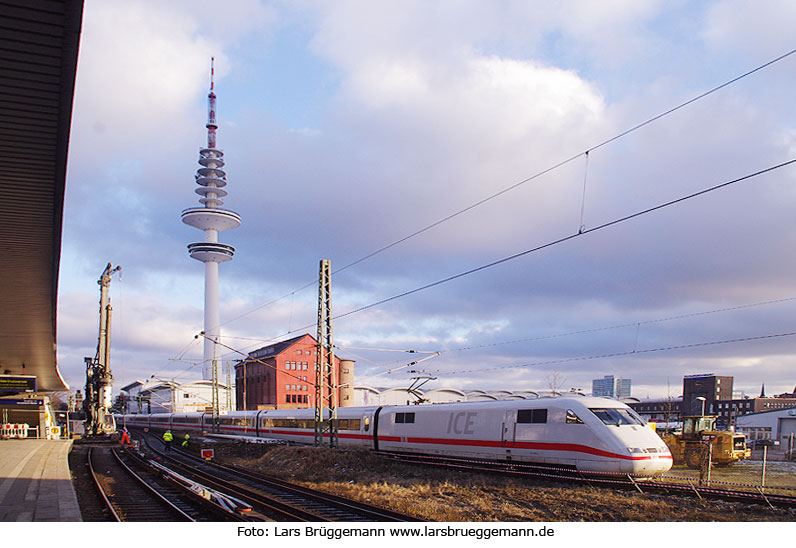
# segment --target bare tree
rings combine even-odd
[[[557,371],[553,371],[547,375],[545,379],[547,383],[548,388],[552,391],[553,396],[559,395],[559,390],[565,383],[566,379],[561,372]]]

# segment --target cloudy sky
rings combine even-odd
[[[183,380],[200,378],[204,267],[187,256],[186,244],[204,239],[201,232],[180,223],[181,210],[199,205],[194,180],[199,147],[204,146],[210,58],[215,55],[219,147],[225,150],[229,183],[225,207],[242,215],[243,225],[219,237],[238,249],[234,260],[220,267],[223,344],[243,352],[316,329],[318,260],[331,259],[335,340],[342,355],[356,359],[359,385],[406,386],[419,374],[436,377],[426,387],[505,389],[591,388],[591,380],[610,374],[632,379],[635,397],[679,395],[684,374],[711,373],[735,376],[735,388],[749,394],[790,392],[796,382],[796,214],[796,166],[786,166],[618,223],[607,223],[796,159],[795,53],[613,141],[627,130],[795,49],[796,6],[792,2],[584,1],[541,2],[207,1],[86,0],[73,115],[64,221],[58,320],[58,365],[73,389],[84,385],[84,359],[96,349],[98,277],[107,262],[123,266],[122,278],[113,282],[112,368],[117,387],[152,375]],[[438,351],[439,356],[402,368],[423,355],[365,349]],[[537,247],[543,248],[441,284],[452,277]],[[223,349],[224,361],[241,357]]]

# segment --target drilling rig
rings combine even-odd
[[[115,421],[111,409],[111,391],[113,378],[109,365],[110,345],[111,307],[108,294],[112,275],[121,271],[121,267],[108,263],[98,281],[100,288],[100,300],[99,333],[97,351],[94,358],[84,357],[86,365],[86,375],[85,398],[83,402],[83,407],[85,414],[85,431],[87,436],[98,436],[116,433]]]

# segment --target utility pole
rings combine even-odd
[[[218,379],[218,363],[215,357],[212,361],[212,403],[213,425],[213,432],[217,434],[220,430],[219,413],[219,402]]]
[[[231,393],[232,389],[231,378],[231,368],[230,361],[226,361],[226,408],[227,412],[232,411],[231,404]]]
[[[331,274],[330,261],[323,258],[320,263],[318,314],[317,333],[315,400],[315,446],[324,446],[324,435],[329,435],[329,447],[336,448],[338,444],[337,403],[338,387],[334,356],[331,297]],[[328,418],[324,412],[328,400]]]

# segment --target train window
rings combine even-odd
[[[614,425],[618,426],[623,425],[640,425],[644,427],[645,423],[639,416],[627,409],[615,408],[590,408],[591,411],[604,423],[608,425]]]
[[[360,419],[340,419],[338,422],[338,429],[343,430],[360,430]]]
[[[569,424],[583,424],[583,422],[572,409],[567,409],[566,412],[566,423]]]
[[[519,424],[523,423],[527,424],[529,423],[538,424],[547,423],[547,409],[528,409],[526,410],[518,410],[517,415],[517,423]]]
[[[409,413],[395,413],[395,424],[404,423],[415,423],[415,412]]]

